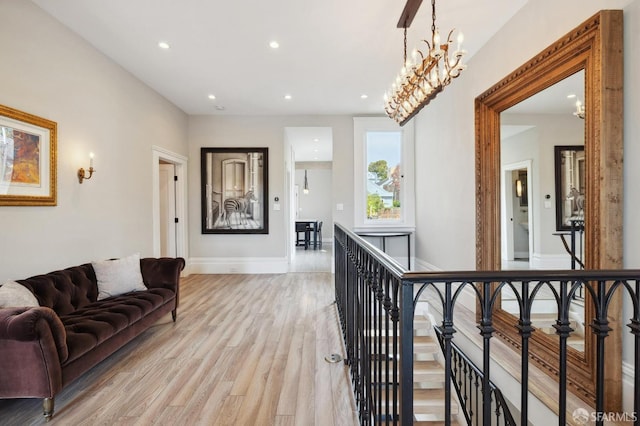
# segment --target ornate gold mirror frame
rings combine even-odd
[[[585,269],[617,269],[622,267],[623,234],[622,230],[623,144],[623,15],[621,10],[605,10],[596,14],[479,96],[475,99],[476,141],[476,264],[478,270],[501,270],[500,183],[500,113],[522,101],[581,70],[585,72],[586,115],[585,120],[586,198],[589,207],[585,214]],[[595,341],[591,333],[587,333],[584,353],[569,348],[568,387],[575,394],[590,404],[595,400]],[[617,411],[621,402],[621,342],[619,318],[611,318],[612,334],[607,338],[606,389],[607,410]],[[544,371],[552,377],[557,377],[558,351],[557,341],[540,333],[533,333],[530,345],[530,358]],[[494,326],[499,336],[507,340],[509,344],[518,347],[521,339],[515,326],[517,319],[512,315],[496,307]],[[590,325],[593,311],[588,300],[585,304],[585,324]],[[609,312],[620,312],[620,301],[617,306],[612,306]]]

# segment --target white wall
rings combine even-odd
[[[189,219],[190,251],[193,263],[191,272],[283,272],[287,270],[287,242],[285,229],[290,202],[286,186],[284,141],[286,127],[304,127],[308,126],[331,127],[333,132],[332,207],[333,220],[352,227],[353,217],[352,174],[353,150],[352,146],[353,126],[351,117],[345,116],[190,116],[189,121],[189,156],[194,166],[190,168],[189,185],[190,213]],[[269,147],[269,234],[234,235],[216,234],[201,235],[200,198],[200,179],[199,160],[201,147]],[[275,196],[280,198],[281,207],[279,211],[272,210]],[[344,210],[336,211],[337,203],[344,204]],[[332,227],[331,220],[323,226]]]
[[[527,3],[485,46],[470,59],[468,69],[448,87],[416,117],[416,161],[417,223],[416,254],[419,259],[442,270],[475,269],[475,177],[474,98],[480,94],[603,7],[602,2],[595,0],[569,0],[561,2],[550,0],[535,0]],[[638,98],[640,79],[638,75],[640,44],[638,33],[640,24],[639,0],[613,0],[606,3],[606,8],[621,8],[630,3],[625,9],[625,126],[625,186],[624,199],[625,235],[640,235],[640,221],[635,213],[640,206],[640,193],[633,190],[633,185],[640,177],[640,170],[628,166],[636,159],[640,159],[640,148],[636,142],[640,134],[638,119],[640,109]],[[625,238],[624,267],[638,267],[640,263],[640,242],[635,238]],[[442,182],[447,182],[447,190],[443,191]]]
[[[57,122],[58,128],[58,205],[54,207],[0,207],[0,280],[25,278],[29,276],[94,260],[140,252],[144,256],[153,254],[152,221],[152,146],[156,145],[182,155],[187,155],[187,118],[184,113],[78,37],[29,1],[3,0],[0,4],[0,51],[4,60],[0,72],[0,103]],[[92,179],[79,185],[76,174],[79,167],[87,168],[91,150],[96,156],[94,164],[97,171]]]

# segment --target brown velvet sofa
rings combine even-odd
[[[181,258],[142,258],[140,262],[142,276],[146,290],[133,292],[98,300],[98,289],[96,275],[90,263],[16,281],[32,291],[39,303],[40,307],[0,309],[0,398],[44,398],[43,405],[45,419],[50,420],[54,410],[54,398],[63,388],[140,334],[164,315],[171,312],[175,323],[179,297],[179,279],[186,262]]]

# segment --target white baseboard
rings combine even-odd
[[[269,274],[276,273],[274,274],[286,273],[289,269],[286,257],[278,258],[259,257],[247,258],[198,258],[189,258],[189,274]]]
[[[420,259],[414,258],[412,260],[412,264],[413,266],[412,271],[430,271],[434,272],[438,271],[442,271],[441,269],[427,262]]]

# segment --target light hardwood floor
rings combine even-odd
[[[314,249],[310,248],[305,250],[303,246],[296,246],[293,255],[289,271],[292,272],[331,272],[333,263],[332,252],[333,254],[332,243],[327,243],[323,243],[321,248]]]
[[[294,273],[278,275],[194,275],[182,280],[178,321],[174,324],[169,315],[122,349],[84,375],[56,398],[56,413],[50,425],[62,425],[354,425],[358,424],[347,370],[343,363],[329,364],[323,358],[332,353],[343,353],[333,294],[331,273]],[[0,425],[43,424],[40,399],[0,400]]]

